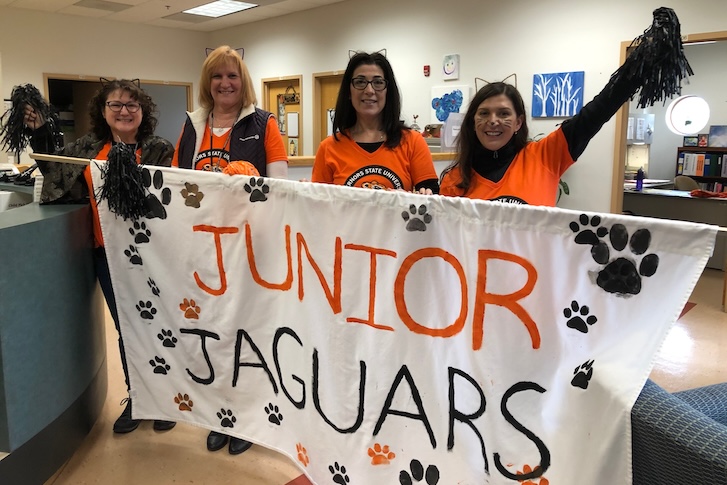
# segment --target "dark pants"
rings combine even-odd
[[[127,389],[129,389],[129,383],[128,370],[120,328],[118,313],[115,300],[105,249],[102,247],[94,248],[94,255],[96,274],[115,325],[118,335],[119,350]]]

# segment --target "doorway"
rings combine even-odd
[[[274,114],[289,157],[299,156],[303,153],[302,106],[302,76],[288,76],[275,78],[263,79],[263,109],[269,111]]]
[[[343,71],[330,71],[332,72],[313,73],[314,91],[314,117],[313,121],[314,131],[314,154],[321,142],[327,137],[332,134],[332,123],[337,99],[343,75]]]

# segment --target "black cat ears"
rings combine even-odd
[[[244,48],[234,48],[233,50],[237,52],[243,60],[244,58]],[[214,48],[205,48],[205,57],[210,56],[208,55],[216,49]]]
[[[350,50],[350,48],[348,52],[349,54],[349,59],[350,59],[355,55],[362,52],[363,51]],[[385,48],[374,52],[371,54],[376,53],[381,54],[385,57],[387,57],[387,51]]]
[[[501,82],[510,84],[516,88],[517,88],[517,75],[518,74],[514,73],[504,78]],[[475,79],[475,91],[477,91],[488,84],[493,83],[484,79],[477,77]],[[508,82],[509,79],[512,79],[513,82]],[[478,80],[480,83],[482,84],[478,84]]]
[[[113,80],[108,79],[100,76],[99,81],[101,83],[102,87],[106,87],[107,85],[113,81]],[[141,88],[140,81],[141,80],[139,78],[128,80],[139,88]]]

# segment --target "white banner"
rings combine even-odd
[[[117,218],[101,203],[99,209],[129,367],[134,418],[182,421],[252,441],[287,455],[316,484],[502,484],[631,483],[630,410],[652,368],[654,356],[685,304],[712,251],[716,233],[715,226],[440,197],[151,167],[145,168],[151,212],[135,223]],[[94,184],[102,184],[98,168],[93,167]]]

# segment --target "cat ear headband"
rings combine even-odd
[[[376,53],[381,54],[385,57],[387,57],[387,50],[384,48],[374,52],[372,54]],[[350,48],[348,52],[349,54],[349,59],[350,59],[355,55],[361,52],[362,51],[350,50]]]
[[[236,48],[232,50],[236,51],[239,54],[242,59],[244,59],[244,48]],[[216,49],[214,48],[205,48],[205,57],[210,56],[208,55]]]
[[[475,79],[475,90],[477,91],[488,84],[491,84],[492,82],[484,80],[484,79],[477,77]],[[517,77],[516,73],[513,73],[502,80],[501,82],[505,83],[511,78],[513,79],[513,83],[508,83],[512,85],[516,88],[517,88]],[[482,85],[478,85],[478,81],[479,81],[483,84]]]
[[[110,83],[113,81],[103,77],[99,77],[99,81],[104,88]],[[135,79],[128,80],[139,88],[141,89],[140,80],[139,78],[135,78]]]

